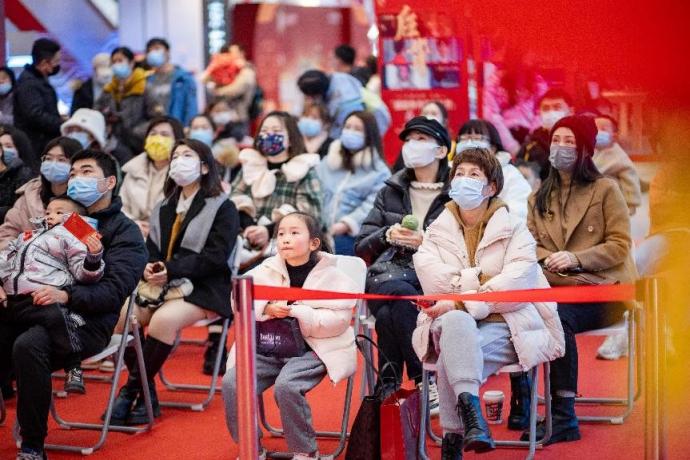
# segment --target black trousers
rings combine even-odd
[[[399,382],[402,378],[403,365],[406,365],[408,378],[420,383],[422,372],[422,365],[412,346],[412,334],[416,326],[416,320],[419,312],[416,307],[411,301],[403,300],[393,301],[369,301],[369,307],[376,320],[377,342],[380,350],[378,362],[379,369],[382,370],[387,358],[395,369],[386,368],[381,377],[387,382],[395,376]],[[370,293],[403,296],[420,294],[417,288],[408,282],[400,280],[385,281],[369,290]]]
[[[42,450],[47,432],[47,421],[52,393],[51,372],[64,367],[64,356],[55,353],[50,331],[44,325],[21,323],[14,321],[6,308],[0,308],[0,381],[8,377],[13,367],[17,385],[17,415],[24,447]],[[88,321],[76,331],[83,348],[78,357],[82,360],[99,352],[109,343],[111,332],[101,324]]]
[[[25,326],[42,325],[50,335],[54,353],[61,356],[67,357],[71,355],[70,363],[77,359],[82,347],[78,336],[76,332],[79,326],[74,319],[69,317],[70,313],[64,306],[57,304],[42,306],[34,305],[31,295],[21,295],[17,296],[8,296],[7,315],[6,320],[11,322],[18,326]]]
[[[559,390],[577,393],[578,371],[578,354],[575,334],[583,332],[608,327],[621,319],[626,309],[625,304],[616,302],[612,303],[584,303],[580,304],[558,303],[558,312],[564,332],[565,342],[565,355],[551,362],[551,370],[550,374],[552,394],[555,395]]]

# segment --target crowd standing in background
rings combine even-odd
[[[333,255],[357,255],[367,263],[366,293],[400,296],[482,292],[575,284],[630,283],[637,278],[630,219],[643,205],[640,177],[619,140],[618,124],[606,99],[578,115],[570,95],[555,87],[519,104],[519,116],[528,126],[516,142],[514,126],[492,112],[484,119],[463,120],[455,133],[443,102],[429,101],[403,126],[391,126],[391,114],[380,96],[381,84],[375,57],[357,61],[355,49],[345,43],[333,51],[332,71],[309,69],[294,83],[305,102],[301,113],[262,110],[261,78],[239,43],[225,45],[198,77],[171,61],[171,44],[157,36],[146,43],[142,60],[127,46],[93,56],[91,77],[76,86],[69,118],[59,115],[57,94],[47,78],[60,72],[60,43],[42,37],[32,45],[32,61],[17,77],[9,67],[0,67],[0,254],[14,272],[2,276],[0,319],[0,385],[4,398],[15,397],[22,444],[17,459],[43,460],[52,368],[65,367],[71,391],[85,392],[79,361],[103,349],[114,331],[122,331],[125,300],[138,284],[141,292],[176,291],[175,298],[138,297],[136,309],[155,417],[161,413],[153,378],[168,358],[179,330],[201,319],[230,318],[230,254],[238,252],[241,272],[253,275],[256,283],[287,287],[356,291]],[[441,414],[444,458],[460,459],[462,450],[490,451],[495,445],[479,407],[479,388],[487,377],[505,364],[519,363],[524,370],[550,360],[554,425],[550,443],[578,440],[580,435],[574,403],[578,388],[577,333],[609,325],[621,319],[628,306],[624,303],[540,303],[440,302],[423,308],[408,300],[368,301],[375,323],[381,390],[390,393],[409,379],[422,388],[422,362],[437,362],[429,393],[432,414]],[[305,343],[300,353],[282,358],[260,353],[256,358],[259,393],[273,385],[288,445],[297,459],[319,458],[306,394],[326,376],[336,383],[356,372],[351,300],[256,303],[256,322],[291,321]],[[65,277],[58,286],[32,285],[18,291],[8,279],[43,270],[40,259],[25,267],[12,261],[33,242],[54,233],[71,242],[61,222],[73,213],[82,214],[101,236],[97,244],[74,243],[70,263],[55,269]],[[126,426],[147,423],[142,382],[131,347],[124,356],[129,375],[116,400],[112,423]],[[523,430],[529,419],[530,380],[521,372],[511,374],[509,429]],[[236,371],[231,351],[223,386],[228,429],[237,441]],[[390,127],[400,132],[401,153],[392,169],[384,160],[382,138]],[[627,336],[610,337],[599,350],[599,357],[614,360],[625,354]],[[211,374],[220,340],[219,325],[211,325],[203,370]],[[51,324],[66,328],[76,347],[65,347],[65,335],[42,327]],[[648,245],[642,244],[644,267],[653,266]],[[197,83],[205,90],[206,107],[199,107]],[[45,251],[60,258],[60,247],[48,244]],[[36,305],[54,306],[42,318]]]

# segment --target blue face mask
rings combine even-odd
[[[102,179],[87,177],[73,177],[68,183],[67,195],[72,199],[82,204],[83,206],[88,207],[92,205],[100,199],[105,193],[99,190],[99,183]]]
[[[306,117],[302,117],[298,122],[298,127],[303,136],[310,138],[315,137],[321,133],[322,129],[322,124],[321,120]]]
[[[347,129],[343,129],[340,138],[341,143],[346,149],[352,152],[357,152],[361,150],[365,147],[365,139],[364,134],[358,131]]]
[[[67,133],[67,137],[71,138],[79,142],[84,149],[88,147],[91,143],[90,136],[89,134],[83,131],[75,131],[68,134]]]
[[[449,197],[458,204],[459,207],[464,210],[473,210],[480,206],[483,201],[487,198],[482,193],[483,189],[486,184],[485,181],[468,177],[457,177],[452,180],[449,192]]]
[[[213,142],[214,134],[212,130],[208,129],[192,129],[189,134],[189,138],[192,139],[197,140],[205,144],[210,147]]]
[[[158,67],[162,66],[165,62],[165,51],[158,49],[157,50],[153,50],[147,53],[147,57],[146,59],[148,64],[153,67]]]
[[[5,165],[5,166],[9,166],[13,164],[18,158],[18,153],[16,149],[7,148],[3,148],[2,159],[2,160]]]
[[[8,94],[12,89],[12,84],[9,82],[5,83],[0,84],[0,96],[4,96]]]
[[[51,183],[56,184],[63,184],[67,182],[69,178],[70,169],[70,165],[69,163],[53,161],[43,161],[40,168],[40,172],[42,176]]]
[[[128,78],[131,74],[132,70],[128,63],[118,62],[120,63],[113,64],[111,68],[113,72],[114,77],[120,80],[124,80]]]
[[[97,219],[87,216],[81,216],[81,218],[85,221],[92,227],[97,230],[98,228],[99,223]]]
[[[612,134],[606,131],[598,131],[597,135],[596,136],[596,147],[600,148],[609,146],[610,145],[612,140]]]

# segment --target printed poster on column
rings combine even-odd
[[[392,126],[384,140],[386,160],[393,164],[399,155],[402,142],[397,139],[406,121],[420,114],[423,105],[429,101],[440,101],[449,112],[449,127],[453,136],[459,124],[468,118],[467,77],[463,33],[459,21],[453,13],[457,8],[439,8],[440,4],[419,0],[376,0],[377,23],[379,30],[379,64],[382,80],[382,97],[392,113]]]

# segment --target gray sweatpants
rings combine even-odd
[[[326,367],[312,350],[300,357],[285,359],[274,358],[256,354],[257,396],[262,394],[265,390],[274,385],[274,396],[280,411],[282,425],[289,450],[295,453],[312,453],[317,450],[316,437],[312,423],[311,410],[305,397],[306,393],[315,387],[327,374]],[[236,370],[234,366],[226,372],[222,382],[222,388],[225,406],[227,424],[232,438],[237,442],[238,438]]]
[[[502,322],[476,322],[467,312],[456,310],[445,313],[434,321],[432,328],[434,343],[438,352],[437,371],[437,386],[439,395],[440,423],[444,432],[463,433],[463,424],[456,410],[458,396],[465,391],[478,396],[480,385],[490,376],[506,365],[518,363],[518,358],[511,340],[510,331],[507,324]]]

